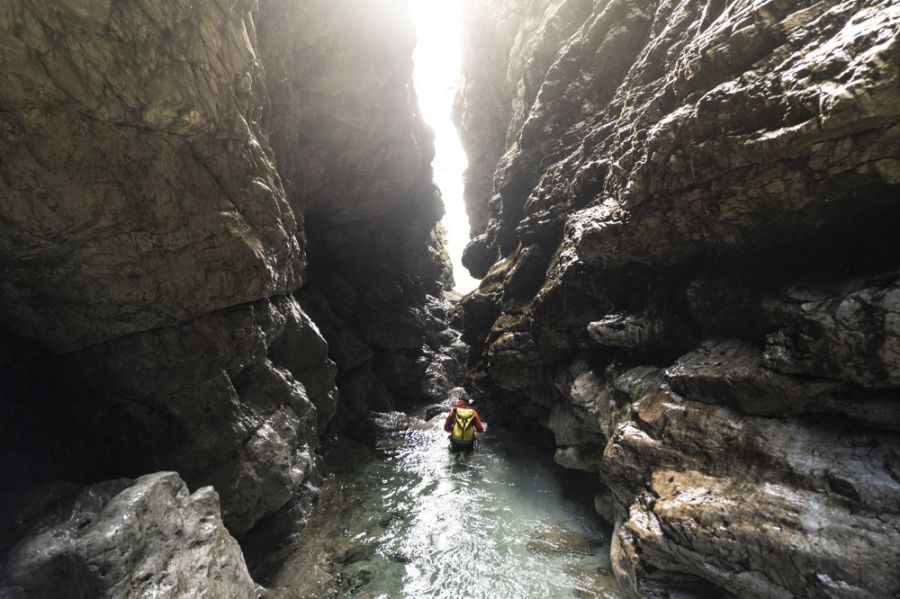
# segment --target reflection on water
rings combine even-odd
[[[450,454],[438,419],[380,442],[378,454],[351,442],[344,442],[327,457],[334,474],[323,495],[322,506],[309,526],[293,559],[287,563],[277,585],[300,590],[302,596],[316,597],[337,596],[376,598],[417,597],[475,598],[618,597],[608,573],[608,544],[586,495],[572,496],[570,484],[563,484],[562,473],[543,450],[517,443],[512,436],[492,431],[483,437],[479,449],[472,455]]]

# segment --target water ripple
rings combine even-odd
[[[440,423],[434,420],[430,426],[413,429],[387,441],[381,458],[374,454],[350,467],[339,451],[328,459],[343,466],[330,485],[344,490],[346,500],[325,510],[310,524],[309,531],[319,531],[323,538],[311,534],[288,567],[295,571],[283,578],[299,585],[310,576],[304,569],[324,568],[325,591],[320,587],[309,596],[338,596],[393,599],[398,597],[526,599],[532,597],[619,597],[608,573],[608,542],[591,507],[590,494],[575,493],[547,452],[517,442],[514,436],[493,431],[483,437],[478,451],[470,455],[450,454]],[[336,564],[334,544],[342,548],[340,554],[354,556]],[[353,548],[353,544],[375,547],[367,554]]]

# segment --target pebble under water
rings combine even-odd
[[[441,416],[379,439],[375,451],[351,441],[342,441],[326,456],[332,476],[323,489],[320,505],[275,584],[302,597],[349,597],[372,598],[425,597],[462,599],[479,597],[510,598],[620,597],[609,571],[608,536],[593,510],[590,485],[576,483],[585,480],[556,466],[545,450],[518,442],[513,434],[492,429],[482,436],[478,450],[471,455],[450,454]]]

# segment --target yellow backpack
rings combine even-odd
[[[473,409],[461,408],[457,408],[455,422],[452,431],[452,440],[459,442],[468,443],[473,441],[475,433],[474,422],[475,412]]]

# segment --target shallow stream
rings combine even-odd
[[[478,450],[470,455],[450,454],[439,416],[428,422],[413,419],[411,428],[379,437],[374,450],[347,440],[332,449],[326,458],[333,475],[324,487],[320,503],[296,550],[276,581],[278,587],[292,589],[302,597],[345,597],[378,598],[425,597],[462,599],[487,597],[496,599],[619,597],[608,570],[608,537],[593,511],[590,485],[578,485],[585,480],[558,467],[551,461],[548,451],[519,442],[512,434],[492,429],[482,436]]]

